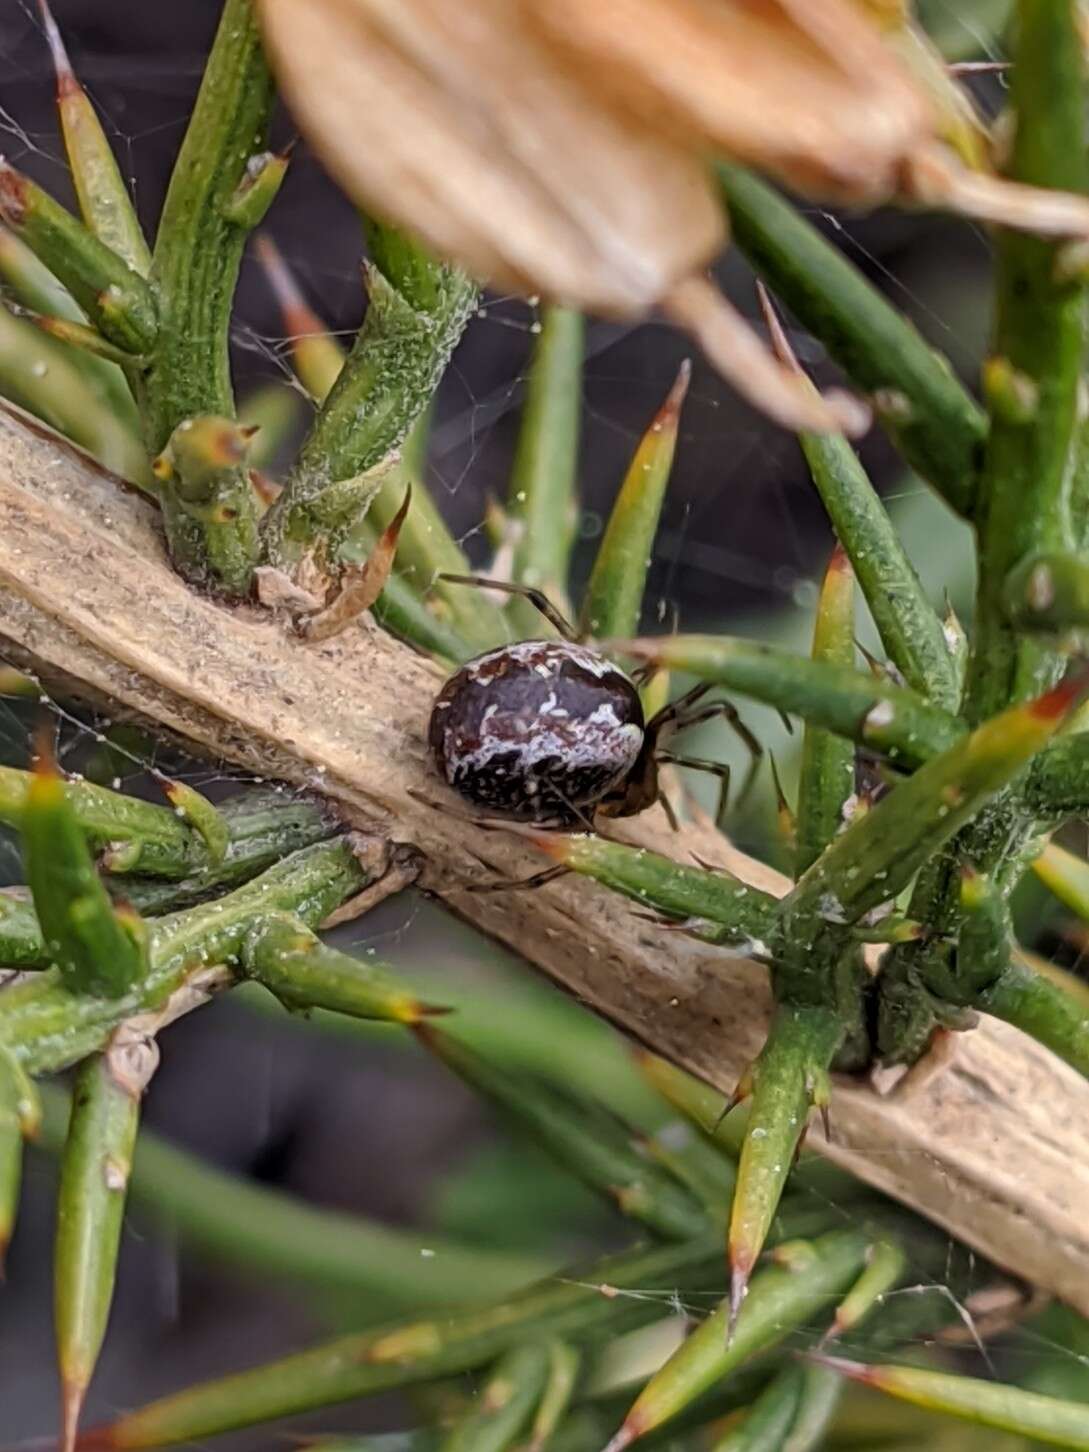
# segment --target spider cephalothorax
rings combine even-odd
[[[703,686],[645,720],[637,685],[618,665],[591,645],[577,640],[573,629],[540,593],[476,577],[445,577],[528,595],[557,629],[561,638],[528,640],[497,647],[463,664],[447,681],[435,701],[429,724],[429,744],[437,767],[447,783],[478,807],[519,818],[565,826],[591,824],[595,814],[629,817],[659,801],[658,765],[665,760],[723,772],[715,763],[691,762],[660,750],[664,735],[715,715],[733,715],[732,707],[719,702],[691,712]]]

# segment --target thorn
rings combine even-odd
[[[27,201],[28,186],[26,178],[13,168],[4,158],[0,156],[0,217],[10,226],[17,229],[24,219]]]
[[[872,1368],[868,1365],[845,1358],[823,1355],[818,1349],[796,1353],[801,1359],[827,1368],[856,1381],[864,1383],[872,1380]]]
[[[44,33],[50,50],[56,76],[58,101],[81,91],[81,87],[72,68],[60,30],[46,0],[38,0]]]
[[[827,1103],[823,1103],[818,1106],[818,1111],[820,1116],[823,1136],[826,1142],[830,1144],[832,1141],[830,1117],[830,1107]]]
[[[298,630],[303,639],[313,642],[326,640],[340,633],[372,607],[382,593],[392,571],[398,538],[412,500],[412,486],[409,482],[401,507],[377,540],[371,553],[360,569],[351,572],[340,591],[328,605],[299,623]]]
[[[282,491],[282,486],[263,472],[255,468],[251,468],[248,472],[249,482],[260,503],[266,507],[270,507],[280,495]]]
[[[1084,668],[1070,672],[1059,684],[1032,702],[1028,703],[1027,709],[1033,717],[1044,721],[1059,720],[1071,710],[1089,688],[1089,668]]]
[[[749,1281],[751,1273],[751,1263],[746,1264],[744,1259],[732,1256],[729,1302],[729,1310],[727,1334],[727,1345],[732,1343],[743,1304],[748,1292]]]
[[[455,1006],[423,1003],[418,1003],[414,1005],[415,1012],[423,1018],[440,1017],[456,1012]]]
[[[837,538],[827,566],[827,572],[846,573],[851,572],[852,566],[848,555],[841,542]]]
[[[798,374],[803,371],[779,316],[771,292],[758,277],[755,284],[758,300],[769,335],[772,349],[779,361]]]
[[[267,233],[258,233],[255,243],[256,253],[280,309],[285,333],[294,338],[327,334],[328,330],[320,318],[309,306],[291,271],[275,243]]]
[[[650,427],[662,430],[676,427],[680,412],[690,384],[692,366],[690,358],[685,358],[681,363],[674,382]]]
[[[62,1387],[62,1423],[61,1452],[74,1452],[77,1443],[78,1423],[85,1395],[86,1387],[66,1380]]]
[[[606,1445],[604,1452],[623,1452],[635,1439],[638,1433],[625,1423],[610,1440]]]
[[[55,747],[55,728],[53,722],[44,714],[39,720],[34,731],[34,745],[33,768],[36,776],[46,778],[59,778],[61,774],[57,761]]]
[[[117,1446],[111,1429],[109,1425],[97,1428],[93,1428],[79,1435],[75,1443],[75,1452],[110,1452]]]

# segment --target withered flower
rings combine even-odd
[[[656,305],[695,334],[716,366],[751,401],[790,428],[863,430],[867,413],[855,400],[809,392],[777,363],[703,273],[727,239],[727,223],[707,172],[715,153],[752,165],[812,199],[868,206],[891,199],[937,205],[1001,223],[1065,235],[1089,235],[1089,202],[1012,185],[963,164],[984,159],[972,122],[897,0],[458,0],[257,0],[270,52],[299,123],[348,194],[380,216],[406,226],[482,281],[615,316],[641,315]]]

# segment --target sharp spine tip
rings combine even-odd
[[[637,1434],[626,1422],[610,1440],[605,1447],[604,1452],[623,1452],[634,1441]]]
[[[78,1383],[64,1382],[62,1389],[62,1423],[61,1452],[75,1452],[78,1435],[78,1423],[87,1387]]]
[[[733,1341],[743,1304],[748,1292],[750,1268],[743,1263],[739,1263],[734,1257],[731,1269],[729,1304],[729,1313],[727,1325],[727,1345],[729,1346]]]

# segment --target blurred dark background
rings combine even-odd
[[[555,1262],[617,1235],[614,1223],[495,1129],[468,1095],[414,1051],[371,1037],[336,1036],[226,1001],[171,1028],[147,1105],[146,1124],[214,1164],[327,1206],[473,1238],[473,1207],[510,1195],[501,1215],[509,1245],[540,1243],[542,1203]],[[739,404],[698,358],[651,579],[649,625],[679,617],[683,628],[731,627],[801,643],[831,538],[794,442]],[[239,1275],[180,1247],[163,1225],[134,1213],[127,1224],[112,1328],[89,1402],[92,1421],[169,1389],[300,1346],[332,1325],[366,1319],[374,1308],[321,1305],[266,1278]],[[172,4],[119,0],[53,0],[75,67],[103,115],[150,231],[219,11],[217,0]],[[486,499],[504,495],[536,310],[520,299],[490,299],[461,346],[440,395],[430,460],[430,479],[448,518],[478,564],[487,556],[478,526]],[[847,252],[970,377],[986,332],[987,243],[978,230],[923,216],[884,213],[875,217],[823,219]],[[584,506],[575,576],[584,568],[632,448],[666,390],[688,345],[669,328],[651,322],[635,328],[593,324],[588,335],[581,478]],[[29,1160],[26,1194],[0,1305],[0,1441],[5,1446],[51,1445],[56,1413],[49,1284],[55,1170],[40,1153]],[[302,144],[267,225],[315,306],[334,330],[350,336],[362,313],[358,219]],[[66,201],[70,194],[54,119],[52,76],[35,4],[8,0],[0,16],[0,149]],[[525,975],[427,905],[406,895],[354,928],[354,939],[410,968],[506,989]],[[964,538],[874,434],[862,454],[939,588],[967,598]],[[286,350],[273,300],[258,267],[247,259],[238,293],[235,359],[240,393],[287,374]],[[751,278],[739,258],[720,264],[724,283],[746,312],[755,312]],[[357,1411],[304,1419],[308,1429],[362,1424]],[[835,377],[811,340],[794,339],[820,378]],[[260,1431],[218,1444],[255,1449],[283,1441]],[[290,119],[280,117],[277,138],[291,137]]]

